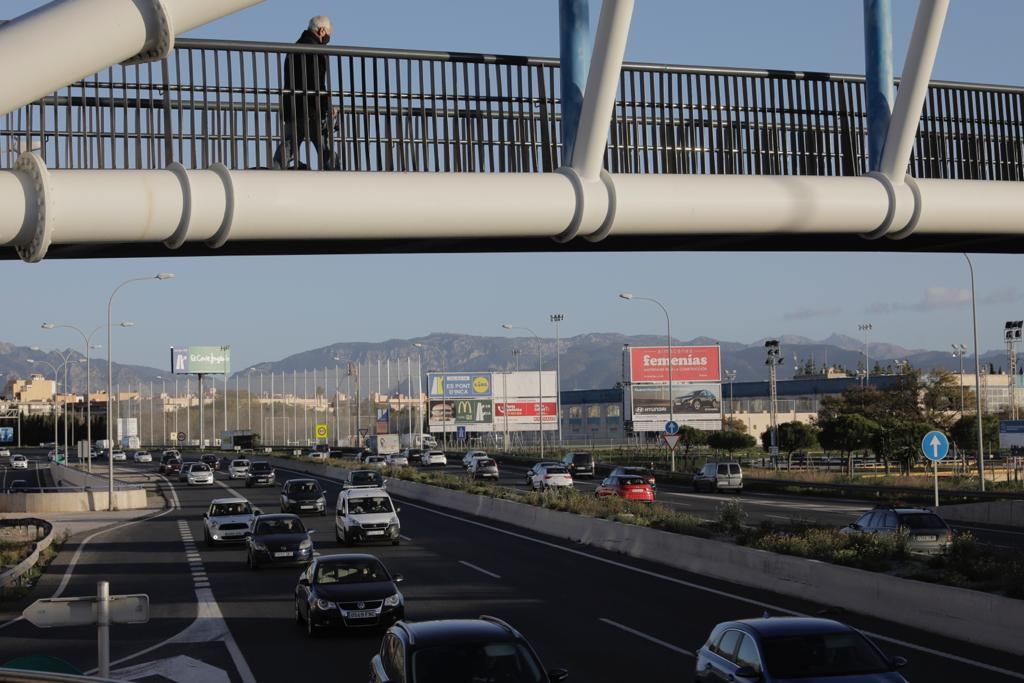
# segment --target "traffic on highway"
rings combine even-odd
[[[155,502],[145,517],[100,531],[98,537],[71,539],[24,602],[40,597],[94,594],[96,579],[110,580],[112,594],[148,593],[152,618],[144,626],[111,626],[112,672],[153,673],[190,659],[237,682],[291,680],[297,669],[341,680],[496,681],[578,680],[587,681],[770,680],[773,668],[791,679],[861,681],[1024,680],[1018,660],[1006,653],[910,630],[898,624],[735,585],[548,536],[543,528],[526,530],[394,497],[354,459],[340,460],[350,473],[327,477],[308,473],[300,463],[250,455],[247,479],[232,478],[234,458],[217,455],[211,483],[178,479],[158,452],[153,463],[115,463],[118,479],[146,483]],[[0,657],[4,662],[26,653],[58,657],[84,672],[96,669],[95,631],[79,626],[42,632],[8,609],[9,620],[1,624]],[[502,466],[501,483],[526,489],[526,472]],[[185,451],[179,472],[203,462],[200,453]],[[573,484],[593,492],[603,480],[579,478]],[[451,457],[445,471],[463,473],[462,459]],[[669,496],[669,486],[658,485],[658,500]],[[709,495],[678,492],[680,501]],[[395,666],[411,666],[404,679]]]

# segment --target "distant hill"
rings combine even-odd
[[[437,331],[423,337],[378,342],[341,342],[253,365],[254,371],[263,374],[328,369],[329,379],[337,363],[343,376],[348,362],[359,363],[365,375],[368,362],[376,385],[376,363],[380,359],[384,376],[387,358],[391,360],[392,387],[397,386],[399,375],[404,383],[410,357],[415,375],[421,353],[423,371],[462,371],[515,370],[517,349],[520,370],[537,369],[537,341],[532,337],[484,337]],[[664,346],[665,338],[657,335],[626,335],[615,333],[589,333],[561,339],[560,361],[563,390],[612,387],[622,379],[622,351],[624,346]],[[796,336],[779,337],[784,361],[779,373],[780,379],[792,378],[797,366],[804,367],[810,360],[818,367],[839,366],[855,371],[863,355],[863,341],[835,333],[822,342]],[[673,341],[679,345],[721,345],[724,368],[737,371],[737,381],[766,380],[764,338],[750,344],[701,338]],[[871,341],[869,348],[871,366],[877,362],[884,368],[894,366],[894,360],[907,360],[914,368],[959,370],[959,361],[947,351],[907,350],[900,346]],[[45,360],[58,367],[62,360],[56,352],[44,353],[0,341],[0,372],[5,386],[12,379],[25,378],[35,371],[52,378],[53,372],[48,366],[28,363],[29,359]],[[158,376],[170,377],[166,369],[114,363],[114,382],[123,389],[157,381]],[[85,357],[73,349],[68,374],[71,388],[82,393],[85,386]],[[103,357],[92,359],[92,391],[106,387],[106,361]],[[540,343],[545,369],[555,369],[555,339],[545,337]],[[1005,352],[992,351],[982,355],[983,367],[1006,368]],[[965,371],[973,369],[973,358],[965,358]],[[242,368],[237,374],[242,375],[250,369]]]

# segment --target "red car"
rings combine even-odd
[[[629,500],[650,503],[654,501],[654,493],[652,487],[643,477],[632,475],[615,475],[607,477],[596,490],[594,494],[598,497],[617,496]]]

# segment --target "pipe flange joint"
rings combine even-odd
[[[898,231],[886,235],[889,239],[901,240],[911,235],[917,227],[922,211],[922,200],[919,187],[915,179],[907,174],[904,180],[905,185],[910,189],[914,200],[914,209],[910,220],[906,226]]]
[[[876,229],[869,233],[862,234],[861,237],[868,240],[875,240],[887,235],[895,216],[897,199],[895,188],[892,181],[888,176],[876,171],[868,172],[865,177],[873,178],[881,184],[886,193],[888,202],[887,212],[882,222]]]
[[[122,66],[126,66],[162,60],[167,57],[174,48],[175,40],[175,32],[171,16],[164,6],[163,0],[149,0],[157,21],[157,35],[147,37],[146,43],[149,47],[132,57],[122,62]]]
[[[27,177],[32,184],[36,207],[36,222],[33,235],[28,243],[16,247],[17,254],[24,261],[30,263],[40,262],[46,255],[52,240],[54,227],[54,204],[49,172],[42,158],[34,153],[30,152],[21,155],[15,162],[14,170]]]
[[[616,214],[617,206],[617,197],[614,182],[611,176],[607,171],[602,169],[600,176],[601,180],[605,187],[608,197],[608,208],[605,218],[597,230],[590,234],[584,236],[584,239],[591,243],[595,243],[603,240],[610,234]]]
[[[182,214],[174,233],[163,244],[171,250],[179,249],[186,242],[192,214],[192,197],[191,186],[186,169],[179,162],[173,162],[167,166],[167,170],[174,174],[181,186],[182,198]]]
[[[583,181],[576,170],[570,167],[562,167],[554,171],[570,180],[575,197],[575,207],[573,216],[568,227],[561,233],[551,238],[556,242],[564,244],[575,238],[578,234],[583,222],[586,202],[586,194]],[[616,199],[614,184],[610,174],[603,169],[600,174],[600,179],[608,195],[608,210],[604,219],[596,231],[584,236],[588,241],[596,242],[605,238],[610,231],[615,215]]]
[[[206,243],[211,249],[219,249],[228,241],[234,217],[235,201],[233,183],[229,169],[224,164],[216,163],[211,166],[209,170],[215,173],[223,183],[225,192],[225,211],[223,220],[216,233]]]

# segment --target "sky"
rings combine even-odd
[[[548,315],[562,312],[561,336],[591,333],[663,334],[665,318],[653,304],[618,299],[619,291],[657,298],[668,308],[677,340],[702,336],[739,343],[788,334],[823,340],[834,332],[860,338],[858,324],[872,323],[871,339],[915,349],[947,350],[952,343],[971,344],[970,278],[961,254],[672,252],[668,253],[389,255],[137,259],[0,263],[0,278],[9,285],[1,341],[45,348],[81,346],[80,337],[66,330],[40,330],[43,321],[75,325],[87,331],[105,323],[109,292],[127,278],[174,272],[175,280],[134,283],[116,294],[113,321],[132,320],[134,328],[115,332],[116,362],[165,367],[168,346],[230,345],[235,369],[333,343],[411,338],[437,332],[503,336],[502,322],[526,326],[543,336],[555,336]],[[863,74],[862,0],[638,0],[626,52],[627,60],[706,66],[750,67]],[[188,36],[294,42],[311,15],[328,14],[336,26],[331,45],[558,56],[557,0],[481,0],[338,2],[319,0],[267,0],[263,4],[196,30]],[[954,0],[933,75],[935,79],[1014,85],[1024,84],[1019,26],[1024,25],[1024,2],[1016,0]],[[982,254],[974,256],[981,351],[1001,347],[1003,322],[1024,317],[1024,286],[1019,271],[1021,256]],[[894,73],[900,73],[918,2],[894,0]],[[46,3],[35,0],[3,0],[0,18],[11,18]],[[591,27],[596,28],[601,2],[591,0]]]

